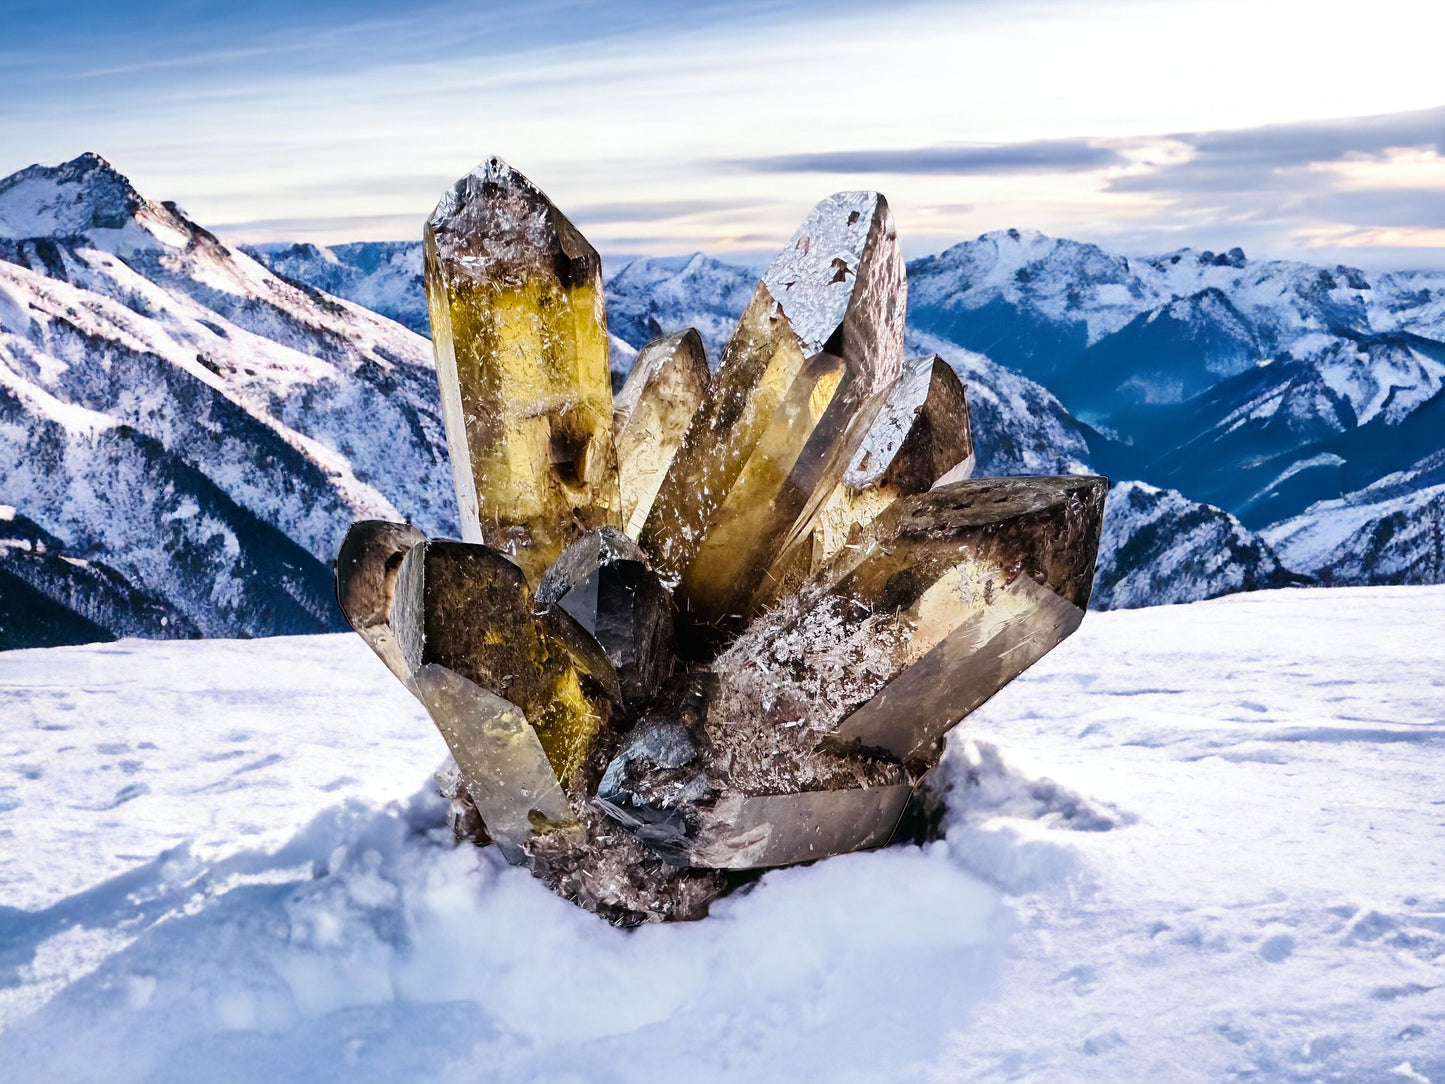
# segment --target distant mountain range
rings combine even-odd
[[[1430,459],[1445,444],[1445,273],[1399,272],[1371,275],[1356,269],[1248,259],[1238,248],[1221,254],[1186,249],[1145,260],[1110,255],[1096,246],[1005,229],[909,264],[910,346],[947,357],[968,383],[983,473],[1033,473],[1093,469],[1207,503],[1230,541],[1228,568],[1206,574],[1207,563],[1170,587],[1101,590],[1098,597],[1115,605],[1139,605],[1278,583],[1271,569],[1322,582],[1437,582],[1445,577],[1440,509],[1428,501],[1439,481]],[[606,285],[613,332],[634,348],[663,333],[693,325],[700,330],[714,364],[757,279],[750,269],[697,255],[633,261]],[[415,308],[422,291],[420,242],[406,245],[267,246],[252,251],[303,281],[318,284],[340,262],[352,267],[358,293],[398,317]],[[1355,524],[1328,552],[1299,542],[1304,523]],[[386,299],[369,271],[372,247],[388,254]]]
[[[0,181],[0,648],[123,636],[262,635],[339,628],[328,567],[348,523],[361,516],[409,517],[430,534],[454,534],[454,503],[426,326],[419,242],[229,247],[170,204],[148,201],[100,157],[84,155],[59,167],[31,167]],[[1033,233],[1002,230],[910,264],[910,349],[942,354],[967,382],[982,474],[1101,471],[1123,480],[1110,496],[1095,606],[1136,606],[1292,583],[1436,582],[1445,577],[1441,523],[1445,508],[1445,275],[1365,273],[1185,250],[1144,261]],[[698,255],[633,261],[606,283],[615,380],[651,337],[697,326],[714,364],[757,279],[753,270]]]

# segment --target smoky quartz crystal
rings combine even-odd
[[[887,844],[957,723],[1078,627],[1088,603],[1108,481],[1094,476],[977,478],[965,387],[941,357],[904,358],[905,273],[891,210],[878,192],[841,192],[820,202],[768,268],[712,373],[697,332],[685,328],[643,347],[615,400],[611,391],[600,260],[589,242],[532,182],[494,157],[452,186],[425,225],[425,282],[463,540],[428,539],[407,523],[357,522],[337,558],[337,599],[349,623],[431,715],[455,762],[440,776],[458,834],[496,845],[561,895],[619,925],[700,917],[718,895],[762,870]]]

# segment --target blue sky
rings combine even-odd
[[[488,154],[499,153],[542,185],[606,254],[703,251],[765,258],[820,196],[840,188],[876,187],[888,195],[912,256],[997,227],[1032,227],[1134,253],[1193,246],[1373,266],[1445,266],[1445,91],[1438,60],[1445,6],[1398,0],[1141,0],[871,3],[734,0],[725,3],[423,2],[93,3],[0,1],[0,173],[93,150],[108,158],[148,196],[176,200],[198,221],[233,239],[345,240],[418,237],[422,220],[447,184]]]

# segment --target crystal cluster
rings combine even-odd
[[[348,621],[432,715],[456,762],[444,783],[458,833],[491,842],[562,895],[620,924],[695,917],[747,872],[887,844],[951,727],[1074,630],[1087,608],[1107,483],[1098,477],[976,479],[965,388],[939,357],[904,358],[905,269],[887,202],[875,192],[836,193],[816,206],[764,275],[714,371],[691,328],[644,346],[614,401],[598,255],[542,191],[496,158],[454,184],[425,225],[426,286],[463,541],[428,539],[410,525],[365,521],[352,526],[337,558],[337,597]]]

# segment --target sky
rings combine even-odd
[[[1437,54],[1445,33],[1445,3],[1396,0],[1008,0],[1004,2],[737,0],[496,3],[260,0],[249,5],[157,0],[145,3],[0,0],[0,173],[96,151],[125,173],[145,196],[176,200],[194,220],[235,241],[413,239],[444,188],[482,159],[496,153],[537,182],[607,256],[703,252],[739,259],[766,260],[819,198],[837,189],[876,188],[887,195],[910,257],[998,228],[1032,228],[1140,255],[1188,246],[1368,267],[1445,267],[1445,83]]]

